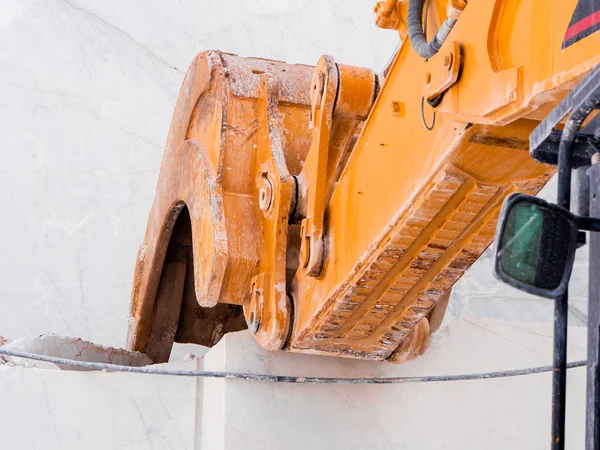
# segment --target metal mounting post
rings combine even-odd
[[[568,289],[564,295],[555,301],[554,318],[554,350],[553,363],[554,369],[553,373],[552,412],[552,434],[551,449],[556,450],[564,450],[566,401],[566,378],[568,315]],[[572,161],[571,146],[578,130],[577,123],[569,121],[561,138],[558,154],[558,181],[557,204],[566,209],[570,209],[571,191],[571,181]]]
[[[589,270],[588,319],[588,352],[587,375],[586,416],[586,450],[598,450],[600,446],[600,354],[599,350],[600,344],[600,280],[598,276],[600,269],[600,234],[590,231]],[[600,217],[600,164],[594,164],[588,170],[588,175],[590,190],[590,217]]]

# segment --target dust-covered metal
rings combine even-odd
[[[286,266],[287,222],[292,194],[295,190],[293,176],[299,174],[310,144],[310,132],[307,126],[310,116],[310,85],[314,68],[260,59],[246,59],[218,52],[206,52],[197,56],[187,72],[176,106],[163,159],[155,198],[148,222],[145,238],[138,255],[132,297],[128,347],[148,354],[156,362],[166,361],[174,340],[212,346],[227,332],[245,329],[244,304],[248,319],[257,298],[261,298],[260,315],[252,324],[258,327],[255,337],[268,348],[280,348],[288,334],[291,312],[285,286]],[[272,198],[260,200],[261,193]],[[265,193],[265,183],[272,187]]]

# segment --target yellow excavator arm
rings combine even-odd
[[[198,54],[188,70],[176,104],[146,234],[137,258],[132,298],[128,348],[146,353],[156,362],[167,361],[173,341],[213,346],[228,332],[248,328],[260,345],[269,349],[401,362],[424,353],[431,333],[440,325],[452,286],[492,242],[502,201],[512,192],[537,193],[554,173],[555,167],[535,162],[528,153],[530,132],[600,60],[600,0],[384,0],[375,6],[377,25],[398,31],[400,44],[390,65],[381,76],[366,68],[343,65],[324,55],[314,67],[237,56],[213,51]]]

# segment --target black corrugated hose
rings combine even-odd
[[[423,29],[423,9],[425,0],[410,0],[408,7],[407,23],[409,39],[414,50],[422,57],[428,59],[435,55],[439,50],[457,21],[455,18],[449,17],[446,19],[434,37],[431,42],[427,42]]]

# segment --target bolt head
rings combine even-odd
[[[443,66],[447,68],[450,68],[452,63],[452,56],[450,55],[446,55],[444,58],[443,62]]]
[[[268,211],[271,207],[272,203],[273,191],[272,184],[264,174],[259,180],[259,188],[258,192],[259,200],[259,206],[262,211]]]
[[[306,233],[306,223],[307,219],[304,219],[301,226],[301,243],[299,253],[299,262],[301,268],[306,268],[310,260],[310,237]]]
[[[262,305],[264,300],[261,290],[257,289],[253,293],[250,305],[251,310],[247,322],[249,331],[254,334],[259,330],[260,326],[261,319],[260,318],[262,309]]]

